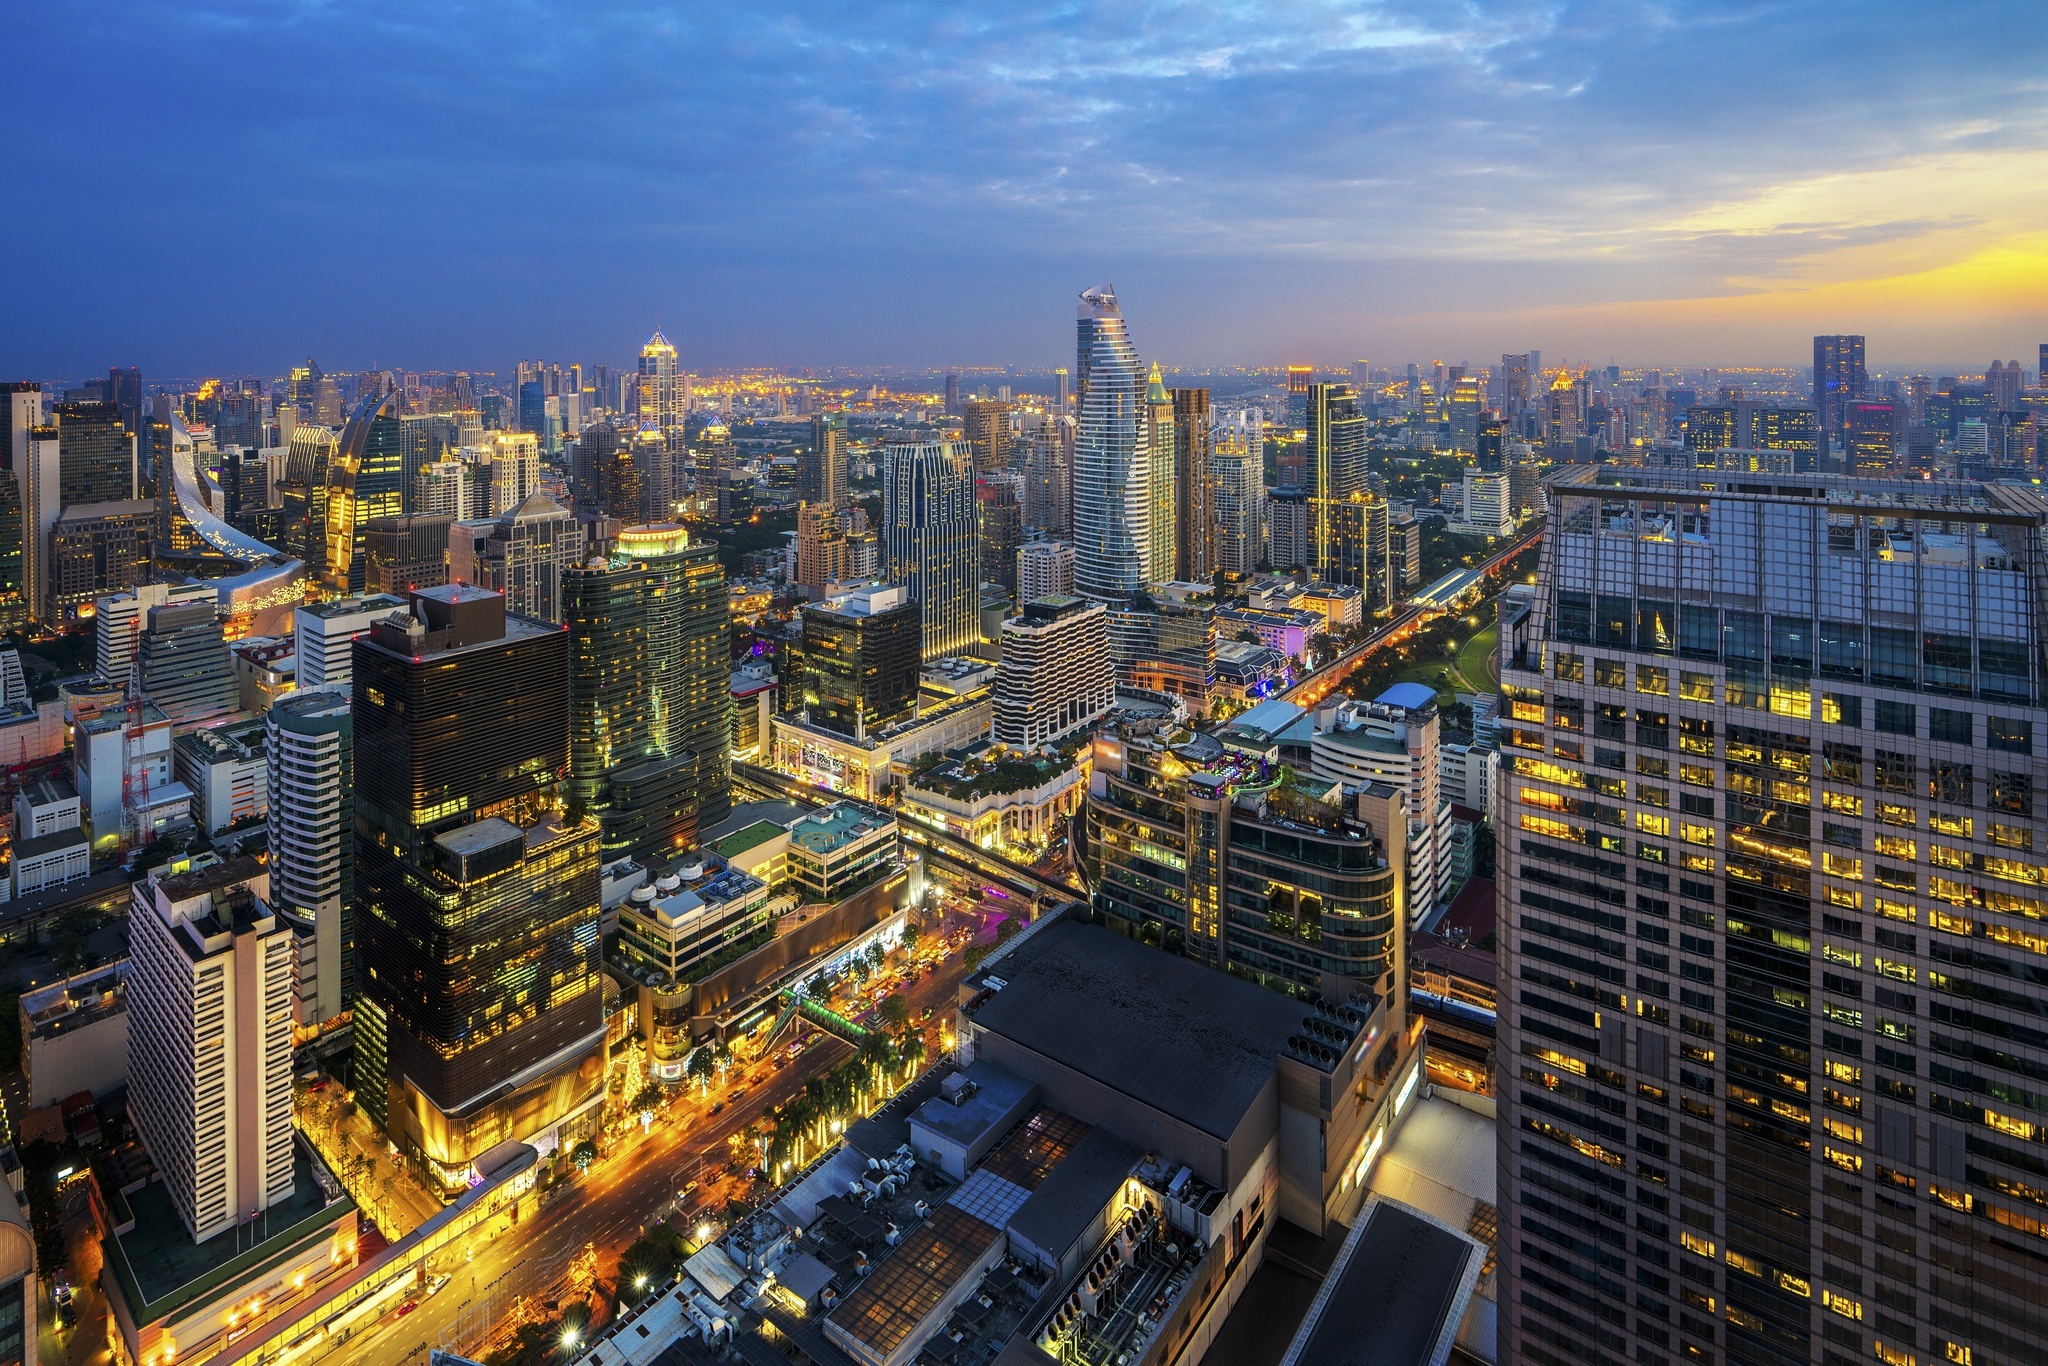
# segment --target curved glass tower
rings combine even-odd
[[[1073,507],[1076,547],[1076,590],[1084,596],[1107,600],[1127,600],[1142,589],[1146,579],[1150,544],[1150,447],[1145,409],[1146,375],[1131,342],[1112,287],[1105,285],[1080,295],[1080,335],[1086,339],[1085,383],[1073,465]]]

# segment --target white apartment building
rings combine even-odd
[[[993,716],[993,739],[1016,748],[1031,748],[1056,741],[1102,716],[1115,705],[1115,671],[1109,648],[1107,606],[1068,596],[1045,596],[1026,603],[1021,615],[1003,622],[1001,657],[997,670]]]
[[[1071,596],[1074,590],[1074,546],[1070,541],[1042,540],[1024,543],[1018,550],[1018,601],[1028,603],[1050,595]]]
[[[1489,812],[1493,793],[1494,760],[1498,757],[1496,752],[1461,744],[1446,744],[1441,747],[1439,770],[1442,795],[1447,801],[1485,814]]]
[[[1451,801],[1442,791],[1440,729],[1433,690],[1422,683],[1397,683],[1368,705],[1346,701],[1319,712],[1311,745],[1312,774],[1319,780],[1351,784],[1384,783],[1407,792],[1409,809],[1408,858],[1411,924],[1420,924],[1447,899],[1454,885],[1446,857],[1452,820]]]
[[[1516,522],[1509,476],[1468,469],[1464,476],[1462,519],[1451,528],[1462,533],[1502,537],[1513,534]]]
[[[293,936],[260,897],[263,869],[250,858],[175,873],[155,872],[133,887],[129,1005],[129,1114],[188,1229],[197,1243],[235,1228],[293,1194],[292,1063]]]
[[[353,772],[351,696],[345,689],[299,691],[280,699],[267,714],[264,751],[272,800],[269,809],[270,899],[300,935],[297,1014],[301,1025],[318,1025],[341,1013],[353,855]]]
[[[329,687],[348,688],[352,682],[352,646],[355,639],[368,632],[372,623],[406,607],[405,600],[390,594],[380,593],[297,607],[295,615],[297,688],[306,690]]]
[[[192,818],[207,833],[217,832],[239,820],[265,814],[268,808],[264,724],[256,720],[194,731],[174,737],[173,751],[176,776],[193,792]]]

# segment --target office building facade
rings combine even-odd
[[[451,584],[413,593],[410,613],[380,621],[355,642],[355,1077],[358,1103],[441,1187],[459,1190],[474,1157],[508,1139],[570,1136],[601,1101],[604,1026],[599,958],[599,831],[595,820],[563,820],[554,783],[569,761],[568,635],[561,627],[507,614],[502,594]]]
[[[1218,534],[1216,478],[1211,459],[1212,434],[1209,390],[1171,389],[1175,504],[1174,579],[1183,582],[1207,582],[1218,570]]]
[[[365,587],[368,564],[365,539],[370,519],[400,516],[405,510],[405,443],[400,392],[364,397],[343,428],[326,466],[322,555],[309,564],[332,591],[362,593]]]
[[[670,523],[625,528],[619,536],[614,552],[641,565],[648,576],[646,612],[649,660],[654,673],[653,736],[656,747],[671,759],[686,751],[695,756],[694,782],[697,820],[706,826],[723,819],[730,809],[731,768],[730,615],[725,575],[715,541],[692,541],[685,529]]]
[[[1510,1354],[1531,1361],[1952,1361],[2028,1359],[2048,1342],[2036,1310],[2037,1168],[2026,1138],[2040,1040],[2030,964],[2039,897],[2044,559],[2048,501],[2022,487],[1834,478],[1728,486],[1686,472],[1584,468],[1549,480],[1551,515],[1533,606],[1505,628],[1500,815],[1502,980],[1514,979],[1519,1005],[1500,1014],[1501,1222],[1501,1305],[1518,1305]]]
[[[911,719],[916,714],[921,658],[921,628],[918,607],[900,586],[867,587],[803,609],[803,673],[800,704],[813,724],[860,739]]]
[[[411,513],[396,517],[371,518],[365,529],[365,552],[368,559],[364,586],[370,594],[403,594],[414,588],[439,586],[448,582],[448,553],[453,516],[445,513]]]
[[[846,424],[843,416],[835,413],[819,413],[812,417],[809,446],[798,455],[798,497],[802,502],[835,507],[846,499]]]
[[[1215,479],[1216,568],[1235,577],[1250,576],[1267,557],[1267,521],[1262,438],[1249,440],[1242,430],[1225,430],[1217,435],[1212,456]]]
[[[1814,407],[1818,416],[1824,447],[1840,445],[1843,431],[1847,403],[1868,397],[1868,376],[1865,361],[1865,338],[1860,335],[1817,335],[1813,340],[1812,389]]]
[[[971,454],[955,442],[889,446],[885,452],[883,545],[889,582],[903,587],[921,609],[924,659],[933,660],[965,651],[979,639],[980,543]]]

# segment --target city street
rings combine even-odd
[[[587,1243],[595,1245],[599,1278],[609,1280],[619,1256],[649,1224],[672,1212],[677,1191],[691,1179],[701,1182],[683,1205],[687,1218],[716,1217],[746,1183],[725,1173],[729,1140],[801,1092],[807,1078],[823,1074],[850,1056],[850,1046],[835,1038],[806,1050],[779,1071],[771,1063],[783,1050],[721,1078],[700,1098],[693,1083],[642,1138],[630,1139],[537,1213],[523,1214],[516,1229],[501,1219],[442,1290],[405,1315],[391,1313],[349,1342],[355,1359],[397,1362],[422,1359],[456,1323],[465,1304],[515,1268],[559,1266]],[[959,983],[965,975],[964,954],[949,951],[936,974],[923,974],[903,990],[915,1022],[929,1006],[932,1016],[925,1025],[929,1062],[940,1058],[939,1029],[950,1021]],[[926,938],[968,926],[988,943],[997,914],[975,914],[970,902],[968,913],[927,921]],[[856,1018],[865,1008],[844,1007]]]

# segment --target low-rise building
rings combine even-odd
[[[1325,620],[1319,613],[1300,609],[1269,610],[1250,608],[1222,607],[1215,612],[1218,634],[1228,639],[1241,639],[1248,632],[1260,643],[1292,659],[1303,659],[1310,641],[1325,631]]]
[[[54,889],[88,878],[91,872],[91,846],[83,828],[74,827],[14,842],[11,847],[9,892],[13,900]]]
[[[904,819],[933,827],[984,848],[1042,848],[1059,832],[1060,822],[1074,814],[1086,796],[1087,772],[1085,762],[1066,751],[1051,757],[1030,757],[999,750],[968,760],[945,760],[923,769],[903,784],[899,807]]]
[[[19,996],[18,1009],[22,1044],[20,1062],[28,1093],[27,1108],[41,1109],[84,1091],[99,1099],[126,1083],[128,1060],[126,982],[130,962],[126,959],[100,966]]]
[[[1264,645],[1241,641],[1219,642],[1216,651],[1213,688],[1215,697],[1244,701],[1253,701],[1271,696],[1285,685],[1289,670],[1288,661],[1280,652]]]
[[[786,856],[786,877],[808,900],[831,904],[845,899],[895,869],[899,859],[897,822],[892,816],[851,802],[843,802],[803,816],[788,827],[789,841]]]
[[[779,772],[859,800],[874,800],[894,783],[893,766],[909,764],[927,754],[972,744],[988,735],[993,703],[986,685],[928,705],[921,704],[916,715],[894,725],[868,730],[863,737],[845,733],[793,713],[773,718],[772,767]]]
[[[1318,581],[1305,586],[1297,596],[1293,605],[1318,612],[1325,618],[1325,629],[1334,635],[1362,623],[1365,596],[1359,587]]]
[[[243,711],[260,717],[281,697],[293,691],[296,686],[297,645],[294,638],[252,637],[236,643],[232,651],[239,707]]]
[[[211,834],[239,821],[262,817],[268,812],[266,721],[258,719],[177,735],[173,745],[176,776],[192,793],[191,815],[200,829]]]

